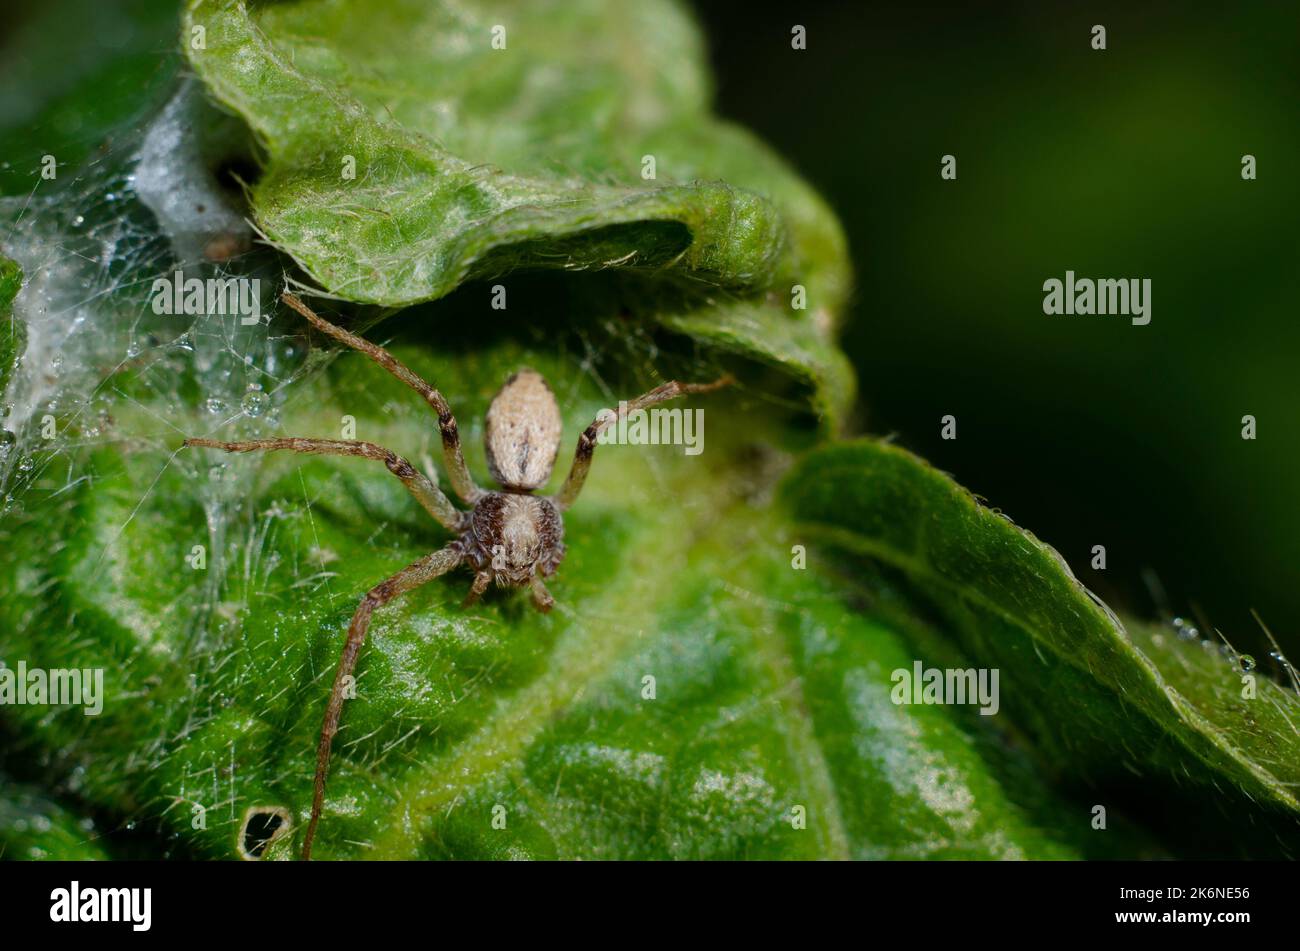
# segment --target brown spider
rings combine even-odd
[[[527,368],[512,375],[493,399],[486,416],[485,441],[489,469],[500,490],[484,490],[476,485],[463,458],[456,422],[443,395],[382,348],[320,318],[297,297],[285,291],[281,299],[322,332],[364,354],[421,395],[437,413],[448,474],[454,491],[471,511],[458,510],[431,480],[415,470],[407,460],[376,444],[353,440],[330,440],[292,437],[229,442],[189,437],[182,445],[221,449],[230,452],[288,450],[301,453],[358,456],[382,461],[432,517],[457,536],[447,546],[418,560],[371,589],[361,601],[350,623],[323,723],[317,756],[312,809],[301,856],[308,860],[322,809],[332,741],[338,729],[347,679],[354,670],[374,609],[463,564],[476,573],[463,606],[473,605],[494,579],[501,586],[530,587],[534,604],[545,613],[555,604],[542,579],[553,575],[564,556],[562,512],[577,499],[587,475],[598,435],[623,415],[685,394],[708,392],[733,382],[728,375],[707,384],[665,383],[612,411],[605,411],[580,435],[570,473],[556,497],[542,497],[531,494],[549,480],[563,431],[558,405],[545,379]]]

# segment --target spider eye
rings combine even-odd
[[[486,417],[485,440],[488,465],[494,479],[505,487],[529,490],[538,488],[549,479],[558,451],[562,430],[559,407],[549,386],[539,372],[526,369],[511,376],[493,399]]]

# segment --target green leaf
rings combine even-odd
[[[555,4],[526,2],[487,5],[399,0],[353,4],[322,0],[269,5],[200,0],[190,3],[185,36],[201,28],[205,42],[186,46],[191,62],[214,96],[246,120],[265,146],[265,172],[250,192],[259,228],[334,296],[393,307],[439,298],[471,279],[493,279],[517,269],[607,270],[652,277],[635,307],[675,329],[775,365],[814,389],[815,407],[833,430],[853,398],[852,371],[832,341],[848,286],[844,240],[834,217],[817,196],[754,137],[709,115],[703,45],[689,17],[672,2]],[[792,286],[806,288],[806,309],[792,309]],[[646,155],[657,164],[653,181],[641,178]],[[492,47],[495,28],[505,29],[505,49]]]
[[[1213,790],[1240,810],[1234,817],[1277,818],[1284,847],[1294,851],[1299,840],[1297,790],[1300,786],[1300,704],[1294,693],[1256,672],[1257,697],[1246,699],[1240,657],[1216,644],[1185,644],[1172,628],[1123,623],[1077,581],[1059,554],[994,511],[984,508],[965,490],[909,453],[880,442],[859,441],[826,448],[808,456],[787,479],[782,495],[805,537],[830,552],[866,557],[895,567],[928,595],[967,656],[1001,669],[1003,701],[1018,723],[1028,728],[1054,761],[1098,780],[1124,771]]]
[[[93,822],[79,817],[61,804],[51,799],[36,789],[14,783],[9,777],[0,772],[0,859],[15,860],[101,860],[108,857],[97,842]]]
[[[948,708],[894,706],[887,671],[911,663],[907,635],[897,621],[862,608],[832,580],[790,567],[790,535],[755,481],[754,453],[788,438],[773,414],[746,412],[747,397],[733,392],[693,400],[709,420],[704,454],[687,457],[680,446],[601,446],[585,493],[567,519],[568,557],[551,585],[558,608],[540,616],[519,593],[498,592],[469,612],[458,607],[470,579],[462,572],[438,580],[377,613],[337,741],[319,847],[321,857],[1068,857],[1086,853],[1084,814],[1048,791],[1001,729]],[[8,518],[2,543],[22,559],[0,574],[0,655],[47,667],[102,666],[107,671],[103,714],[13,707],[20,727],[84,778],[82,795],[102,808],[157,821],[205,855],[235,857],[249,813],[286,808],[295,829],[267,855],[292,855],[307,815],[320,719],[348,619],[365,589],[447,540],[383,467],[351,459],[240,456],[121,439],[93,449],[75,486],[50,474],[28,494],[25,513]],[[550,335],[537,344],[397,345],[399,357],[444,388],[458,415],[473,469],[483,475],[481,415],[498,384],[521,364],[538,368],[557,386],[571,438],[611,399],[600,378],[629,396],[633,380],[607,362],[580,370],[587,349]],[[355,354],[295,388],[282,420],[284,432],[329,436],[345,413],[357,419],[358,433],[419,461],[437,450],[436,422],[416,396]],[[121,401],[114,409],[123,432],[145,431],[166,408]],[[248,418],[221,429],[225,436],[257,432],[264,422]],[[197,543],[207,548],[203,571],[185,561]],[[171,415],[188,432],[203,424]],[[197,805],[207,827],[192,827]]]

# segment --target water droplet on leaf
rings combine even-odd
[[[270,405],[270,397],[262,391],[261,385],[255,384],[250,384],[241,401],[241,408],[246,416],[255,418],[262,416]]]

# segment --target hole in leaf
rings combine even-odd
[[[245,814],[239,837],[239,845],[242,858],[253,861],[260,860],[273,842],[288,833],[291,823],[291,816],[286,808],[272,806],[250,807]]]

